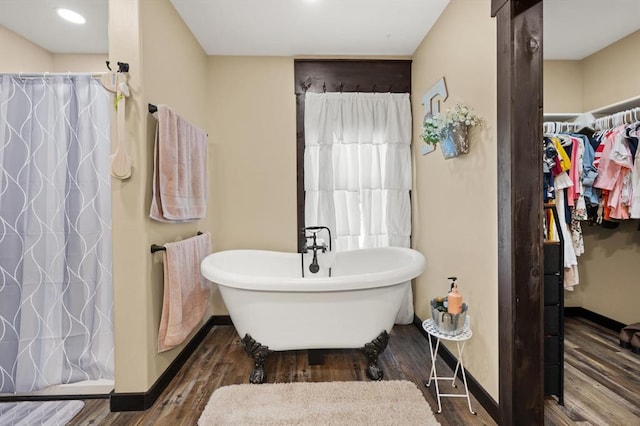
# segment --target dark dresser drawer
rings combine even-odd
[[[560,253],[561,247],[559,243],[543,243],[544,251],[544,273],[547,274],[560,273],[562,269],[562,265],[560,263],[561,256]]]
[[[544,388],[545,394],[556,395],[560,395],[561,391],[560,386],[562,386],[561,380],[559,380],[560,376],[560,368],[559,364],[554,366],[545,366],[544,371]]]
[[[544,394],[557,396],[559,405],[564,405],[564,290],[564,263],[563,259],[564,245],[562,234],[554,235],[561,241],[550,241],[546,239],[550,236],[545,232],[542,257],[544,269],[543,282],[543,296],[544,350],[543,354],[544,366]],[[544,204],[545,216],[552,214],[556,222],[560,221],[555,204]]]
[[[559,321],[560,319],[560,311],[558,306],[544,306],[544,335],[554,335],[559,333],[560,325]]]
[[[550,274],[544,274],[544,305],[555,305],[559,303],[560,299],[560,293],[562,290],[560,287],[560,278],[558,274],[548,275]]]
[[[559,364],[560,360],[560,340],[559,336],[546,336],[544,339],[544,366]]]

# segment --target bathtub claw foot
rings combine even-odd
[[[383,379],[383,372],[378,365],[378,357],[387,347],[389,339],[389,335],[385,330],[371,342],[366,344],[362,349],[364,352],[368,359],[368,364],[366,372],[368,378],[378,381]]]
[[[240,340],[243,346],[248,355],[254,359],[254,368],[249,379],[250,383],[255,384],[259,384],[264,383],[265,379],[264,364],[266,358],[272,351],[267,347],[254,340],[249,334],[247,334]]]

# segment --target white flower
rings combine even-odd
[[[442,140],[445,129],[452,126],[455,132],[455,125],[475,126],[483,123],[482,119],[474,114],[473,111],[466,106],[457,103],[453,108],[443,113],[439,113],[425,119],[423,126],[423,132],[422,136],[425,143],[434,145]]]

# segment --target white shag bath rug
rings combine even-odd
[[[198,422],[198,426],[229,425],[421,425],[439,425],[422,393],[413,382],[405,381],[380,381],[378,382],[322,382],[318,383],[306,382],[267,384],[247,384],[226,386],[218,389],[213,393]]]
[[[84,406],[84,402],[79,400],[63,400],[61,401],[31,401],[0,403],[0,426],[61,426],[65,425],[77,414],[81,411]]]

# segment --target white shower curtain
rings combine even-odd
[[[38,77],[0,74],[0,394],[29,392],[53,385],[102,378],[113,378],[113,356],[110,180],[108,166],[110,151],[110,97],[97,80],[88,75],[45,75]]]
[[[335,238],[334,247],[338,250],[391,246],[410,247],[411,221],[410,193],[412,176],[410,146],[412,130],[412,118],[409,94],[375,93],[307,93],[305,97],[305,141],[304,166],[305,188],[305,225],[310,226],[316,225],[329,226]],[[397,323],[405,324],[413,322],[413,298],[409,281],[405,300],[396,320]]]

